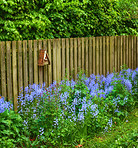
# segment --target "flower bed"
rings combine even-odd
[[[92,75],[88,78],[84,75],[79,74],[77,81],[71,80],[72,81],[63,80],[58,84],[55,82],[46,89],[44,85],[41,89],[39,85],[32,84],[25,88],[24,92],[18,96],[18,100],[19,104],[18,109],[18,114],[20,118],[19,124],[23,124],[18,128],[24,132],[14,130],[20,135],[20,142],[18,137],[15,142],[17,143],[11,142],[16,145],[18,142],[18,145],[26,146],[46,145],[47,147],[51,146],[58,147],[62,145],[67,146],[71,146],[76,145],[88,137],[92,137],[101,132],[106,132],[111,130],[113,126],[118,125],[121,120],[122,120],[128,115],[129,111],[135,107],[136,99],[138,96],[138,67],[136,70],[126,69],[128,70],[123,70],[119,73],[115,73],[109,74],[106,77],[97,75],[98,76]]]

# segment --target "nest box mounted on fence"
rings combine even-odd
[[[38,66],[41,66],[50,65],[50,61],[47,53],[46,50],[40,49],[39,53]]]

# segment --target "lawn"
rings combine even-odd
[[[18,110],[15,114],[13,110],[13,105],[5,101],[2,96],[0,100],[0,145],[3,147],[15,147],[19,148],[24,147],[30,148],[31,147],[39,147],[43,148],[47,147],[51,148],[68,147],[95,147],[100,148],[126,147],[136,147],[137,137],[137,109],[138,87],[138,68],[134,70],[128,69],[123,69],[118,73],[107,74],[107,76],[99,75],[95,76],[93,73],[90,77],[86,77],[85,74],[79,73],[78,75],[78,79],[69,81],[66,79],[60,82],[61,83],[53,82],[47,89],[44,84],[42,87],[34,84],[27,87],[24,90],[18,97]]]

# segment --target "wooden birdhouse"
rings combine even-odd
[[[47,53],[46,50],[42,49],[40,49],[39,53],[38,66],[41,66],[50,65],[50,61]]]

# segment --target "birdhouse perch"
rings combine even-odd
[[[50,65],[50,61],[47,53],[46,50],[42,49],[40,49],[39,53],[38,66],[41,66]]]

